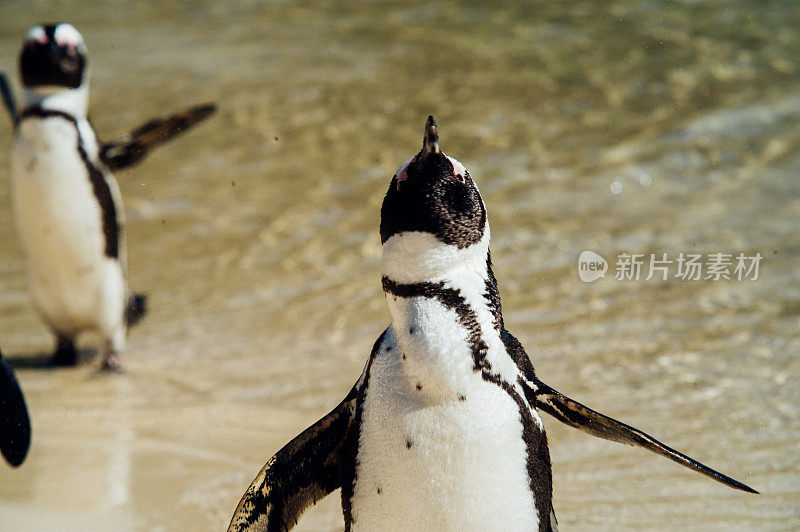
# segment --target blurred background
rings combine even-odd
[[[16,79],[17,56],[26,28],[40,22],[71,21],[90,48],[91,118],[100,138],[109,140],[150,118],[208,100],[220,104],[217,115],[130,170],[117,172],[127,214],[130,286],[149,295],[150,313],[130,334],[123,376],[97,375],[97,358],[71,369],[46,368],[53,341],[29,304],[24,260],[12,226],[8,170],[11,123],[0,119],[0,342],[25,390],[34,427],[31,454],[19,470],[0,466],[0,530],[222,530],[250,481],[274,451],[337,404],[360,375],[373,341],[391,320],[380,289],[379,205],[399,163],[419,150],[426,115],[437,116],[443,150],[468,166],[488,205],[506,326],[522,341],[544,381],[577,400],[639,428],[763,492],[757,496],[736,492],[644,451],[598,440],[545,418],[553,461],[556,510],[562,530],[796,530],[800,523],[800,362],[800,62],[800,4],[789,1],[438,2],[167,2],[0,1],[0,69]],[[616,281],[613,261],[622,253],[762,253],[758,280]],[[338,492],[305,514],[300,530],[340,530],[342,521]],[[582,250],[596,251],[611,263],[607,277],[587,285],[578,279],[577,260]]]

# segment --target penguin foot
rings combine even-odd
[[[53,364],[56,366],[73,366],[77,364],[78,354],[74,342],[71,338],[61,336],[57,336],[57,346],[53,356]]]
[[[128,327],[129,327],[139,322],[146,313],[147,309],[146,300],[147,302],[147,296],[142,294],[131,294],[128,299],[125,314],[125,320]]]
[[[108,352],[104,357],[103,364],[100,371],[118,373],[123,373],[124,369],[122,364],[122,360],[119,354],[115,352]]]

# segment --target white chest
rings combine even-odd
[[[451,327],[421,328],[412,334],[406,329],[418,324],[414,316],[429,319],[451,317],[443,305],[430,301],[408,313],[409,323],[393,324],[372,364],[363,409],[356,484],[353,499],[354,530],[528,530],[537,528],[538,520],[526,467],[527,456],[518,406],[501,387],[485,381],[473,369],[465,331],[450,319]],[[437,320],[433,322],[443,326],[448,320]]]
[[[94,194],[85,164],[78,151],[78,135],[74,126],[62,118],[49,118],[44,120],[32,119],[23,121],[12,152],[13,197],[16,222],[26,252],[35,264],[47,263],[59,255],[64,261],[79,257],[84,261],[102,253],[104,242],[102,228],[102,215],[100,206]]]
[[[99,320],[97,314],[116,314],[125,297],[124,269],[121,262],[106,255],[106,239],[103,229],[103,214],[83,159],[78,150],[78,134],[74,125],[61,117],[23,120],[14,143],[11,160],[12,172],[12,193],[16,228],[28,261],[32,292],[38,308],[46,315],[49,321],[64,330],[81,328]],[[96,140],[87,122],[80,121],[84,149],[96,154]],[[121,217],[118,193],[113,177],[105,176],[116,206],[117,220]]]

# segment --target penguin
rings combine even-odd
[[[736,489],[756,493],[753,489],[712,469],[631,427],[601,414],[565,396],[540,381],[521,343],[505,329],[497,281],[492,270],[488,212],[473,178],[463,164],[440,151],[436,121],[428,117],[421,151],[404,162],[392,178],[381,209],[382,286],[393,320],[376,341],[359,380],[335,409],[296,437],[270,459],[241,498],[228,531],[292,529],[305,509],[340,487],[345,530],[558,530],[553,504],[551,462],[541,411],[597,437],[646,448]]]
[[[118,371],[122,369],[121,354],[125,346],[128,326],[133,325],[145,313],[145,296],[131,294],[126,281],[126,252],[123,208],[117,183],[111,171],[127,167],[139,162],[152,147],[172,138],[214,112],[214,104],[197,106],[162,119],[153,120],[111,143],[100,143],[88,119],[89,78],[87,48],[80,33],[69,23],[32,26],[25,36],[19,64],[25,98],[24,109],[18,114],[6,81],[2,79],[3,99],[15,125],[15,134],[11,156],[13,209],[17,230],[27,259],[30,285],[34,306],[57,338],[53,360],[56,365],[73,365],[77,362],[76,337],[84,331],[95,331],[103,338],[102,369]]]
[[[0,452],[10,466],[17,467],[23,463],[29,450],[31,438],[31,429],[29,416],[22,391],[11,367],[0,352]]]

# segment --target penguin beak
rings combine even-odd
[[[431,114],[427,119],[425,129],[422,153],[421,151],[423,165],[425,164],[428,158],[432,155],[440,153],[438,138],[437,126],[434,118]]]

